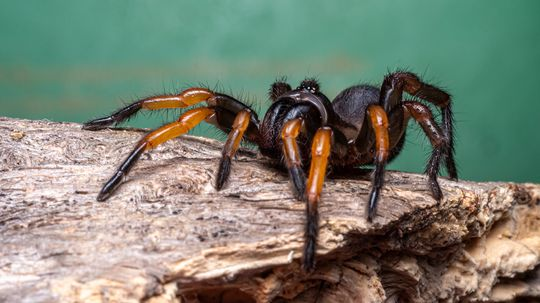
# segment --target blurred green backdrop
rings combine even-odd
[[[462,178],[476,180],[540,181],[539,83],[540,53],[540,1],[523,1],[486,0],[482,1],[432,1],[428,0],[390,1],[260,1],[248,0],[226,1],[143,1],[139,0],[91,1],[26,0],[22,1],[3,1],[0,5],[0,115],[25,118],[80,122],[105,114],[138,97],[158,93],[174,91],[204,82],[212,87],[218,84],[225,89],[257,102],[263,112],[269,105],[266,94],[269,85],[276,77],[285,76],[295,85],[305,76],[316,76],[322,83],[323,90],[332,98],[342,89],[360,82],[379,83],[387,71],[405,67],[422,75],[426,79],[444,87],[454,95],[457,126],[457,158]],[[429,142],[415,125],[411,127],[405,150],[392,165],[392,169],[421,172],[430,151]],[[174,116],[169,115],[142,116],[131,122],[133,126],[155,127]],[[201,135],[208,130],[203,128],[195,132]]]

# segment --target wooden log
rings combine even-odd
[[[377,216],[371,224],[365,220],[366,201],[370,186],[368,174],[328,178],[322,196],[317,270],[311,276],[302,272],[299,263],[303,243],[304,205],[294,199],[285,173],[272,167],[267,160],[248,150],[242,150],[233,164],[230,181],[219,193],[212,187],[222,144],[215,140],[184,136],[145,154],[115,195],[106,202],[95,202],[99,189],[141,136],[142,130],[120,129],[94,132],[82,131],[79,124],[0,118],[0,302],[316,302],[397,302],[510,301],[522,298],[540,298],[540,186],[533,184],[455,182],[440,178],[444,199],[439,205],[431,198],[423,175],[395,172],[388,172]]]

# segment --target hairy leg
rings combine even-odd
[[[229,133],[227,140],[224,145],[222,153],[222,157],[220,161],[218,172],[216,179],[216,186],[217,190],[220,190],[228,179],[230,172],[231,160],[234,156],[239,147],[245,132],[248,127],[250,122],[251,111],[246,109],[237,113],[234,121],[232,127],[232,129]]]
[[[440,167],[440,163],[442,160],[450,150],[449,142],[447,140],[438,124],[436,123],[430,110],[427,106],[421,103],[412,101],[403,102],[403,106],[420,125],[433,146],[433,151],[425,171],[428,176],[429,181],[429,185],[433,198],[440,201],[442,197],[442,192],[438,183],[437,178]]]
[[[108,116],[92,120],[87,122],[83,125],[83,129],[88,130],[99,130],[126,120],[136,114],[139,110],[143,109],[154,110],[176,108],[182,108],[190,106],[209,99],[214,96],[214,93],[207,89],[203,88],[190,88],[178,94],[172,95],[162,95],[145,98],[134,102],[127,106],[120,109]]]
[[[284,125],[282,129],[281,135],[283,143],[283,154],[290,178],[293,183],[293,189],[298,200],[304,200],[305,186],[305,176],[302,167],[302,160],[298,145],[296,140],[304,125],[304,122],[302,118],[298,118],[287,121]]]
[[[372,221],[376,213],[376,209],[379,198],[380,191],[384,183],[384,179],[385,167],[389,152],[388,118],[385,111],[382,106],[376,105],[370,105],[367,110],[370,124],[375,134],[375,145],[376,145],[374,162],[375,166],[372,179],[372,188],[369,196],[368,213],[368,221]]]
[[[213,114],[215,110],[205,107],[190,110],[185,113],[175,122],[163,126],[149,133],[139,141],[133,150],[116,171],[114,175],[104,185],[97,198],[98,201],[104,201],[110,196],[129,172],[140,157],[143,152],[154,148],[166,141],[186,133],[202,121]]]
[[[329,127],[320,127],[314,135],[311,151],[311,162],[306,189],[306,213],[307,219],[306,224],[303,268],[307,271],[312,271],[315,267],[315,256],[319,226],[318,205],[324,182],[329,157],[331,150],[331,144],[333,133]]]
[[[388,113],[391,108],[399,105],[402,101],[402,93],[404,91],[411,95],[427,101],[439,107],[442,113],[442,131],[448,142],[448,151],[444,156],[445,164],[447,168],[448,174],[451,179],[458,179],[458,174],[454,158],[453,117],[451,102],[451,96],[442,89],[424,82],[415,74],[408,72],[395,72],[386,76],[381,87],[381,91],[379,104],[383,105]]]

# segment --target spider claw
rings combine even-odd
[[[100,118],[89,121],[83,124],[82,129],[85,130],[92,130],[90,131],[100,130],[108,127],[115,123],[115,120],[111,117],[103,117],[105,118]]]
[[[120,184],[123,179],[125,175],[123,171],[119,171],[108,181],[107,181],[101,190],[97,197],[97,201],[101,202],[107,200]]]
[[[306,211],[307,221],[305,233],[305,240],[303,256],[303,270],[306,272],[313,272],[315,268],[315,258],[317,242],[318,230],[318,213],[316,205],[318,201],[308,201]]]
[[[303,171],[301,167],[297,166],[293,166],[289,168],[289,173],[293,184],[293,188],[294,194],[297,200],[300,201],[305,201],[306,181],[306,179]]]
[[[310,243],[306,243],[306,247],[304,253],[304,257],[302,267],[303,271],[307,273],[311,273],[314,271],[315,267],[315,250],[314,243],[312,242]],[[307,251],[310,250],[309,252]]]
[[[230,157],[225,156],[221,158],[219,166],[218,173],[216,178],[216,182],[215,186],[218,191],[222,189],[230,174],[231,161]]]
[[[432,197],[438,202],[440,202],[442,199],[443,195],[440,187],[437,180],[435,179],[430,179],[429,181],[429,185]]]
[[[110,193],[105,192],[101,191],[98,195],[96,199],[98,202],[102,202],[106,200],[110,197]]]
[[[367,221],[371,223],[376,214],[377,202],[378,202],[380,189],[379,187],[374,187],[371,192],[369,198],[368,210]]]
[[[368,210],[367,221],[370,223],[374,222],[373,221],[374,216],[376,215],[375,208],[370,207]]]

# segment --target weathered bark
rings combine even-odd
[[[302,274],[299,264],[303,241],[304,205],[294,200],[285,174],[269,166],[266,160],[244,149],[234,162],[229,184],[220,192],[214,191],[213,182],[222,143],[207,139],[185,136],[144,155],[118,192],[106,202],[95,202],[96,193],[143,133],[136,130],[81,131],[79,124],[0,118],[0,301],[53,302],[85,301],[108,302],[240,302],[313,302],[317,296],[320,302],[477,301],[481,300],[510,301],[520,298],[540,298],[540,186],[532,184],[453,182],[440,178],[445,197],[439,205],[429,196],[424,175],[388,172],[377,216],[372,225],[365,220],[365,205],[370,186],[368,175],[327,180],[320,209],[320,233],[317,271],[311,275]]]

